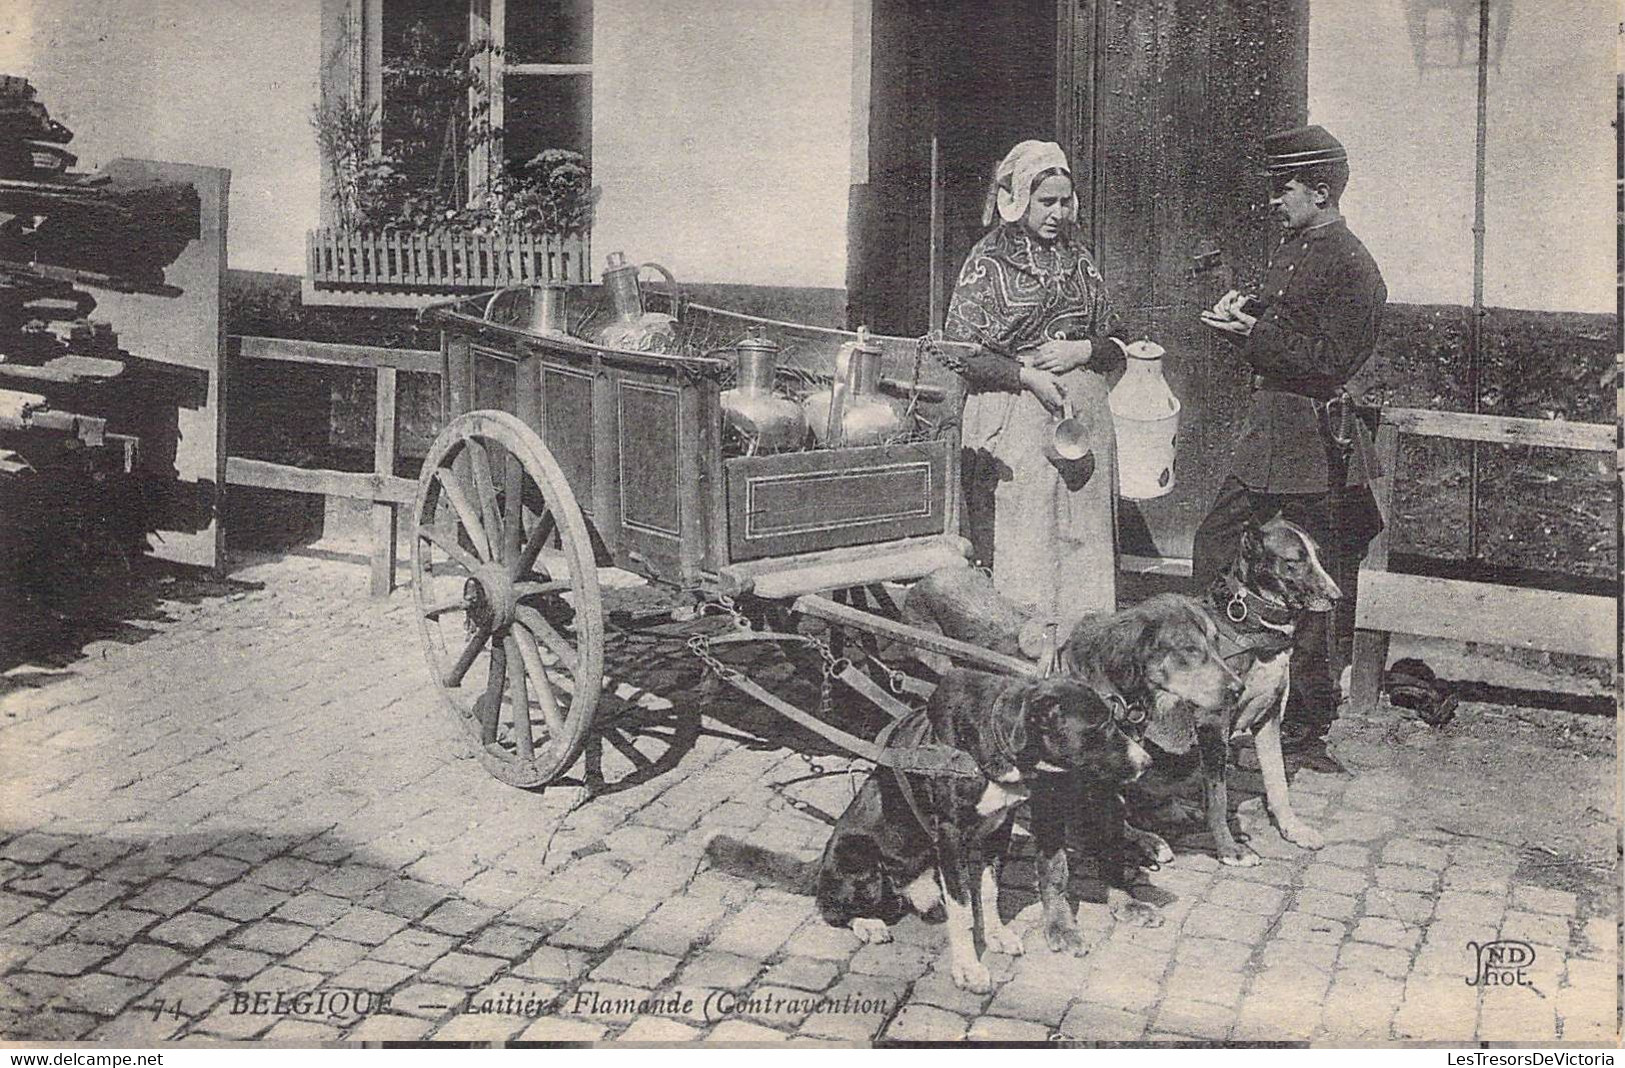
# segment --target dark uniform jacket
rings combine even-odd
[[[1339,396],[1341,389],[1374,352],[1388,294],[1378,267],[1362,243],[1341,220],[1287,235],[1270,259],[1259,295],[1263,305],[1253,330],[1238,349],[1256,373],[1251,404],[1234,453],[1230,472],[1251,490],[1270,493],[1321,493],[1332,489],[1339,473],[1345,486],[1363,486],[1379,473],[1369,433],[1361,420],[1350,417],[1342,428],[1352,443],[1345,448],[1332,440],[1325,402]],[[1335,423],[1339,404],[1330,413]]]

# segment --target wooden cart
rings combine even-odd
[[[442,327],[444,426],[424,463],[415,503],[412,563],[416,604],[430,667],[440,694],[489,772],[523,788],[548,784],[569,770],[585,744],[603,683],[605,620],[599,568],[609,564],[692,595],[696,608],[732,614],[734,634],[692,637],[689,647],[726,681],[851,752],[887,764],[972,773],[944,751],[886,749],[785,702],[715,657],[714,641],[762,640],[810,644],[822,657],[825,680],[848,686],[898,719],[930,687],[866,655],[842,656],[841,631],[858,630],[1007,672],[1030,672],[1031,665],[902,625],[883,585],[913,579],[945,565],[965,565],[969,546],[957,533],[959,479],[958,384],[923,340],[883,338],[883,387],[908,406],[915,432],[898,444],[744,455],[725,429],[719,398],[732,376],[731,344],[749,333],[766,334],[782,346],[781,373],[811,385],[828,380],[836,349],[856,335],[741,315],[695,304],[677,306],[681,356],[622,350],[527,329],[529,293],[520,288],[434,306],[423,314]],[[825,641],[794,630],[807,616],[823,620]],[[746,607],[776,605],[771,616]]]

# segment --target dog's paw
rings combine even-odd
[[[1325,839],[1320,833],[1302,822],[1295,819],[1280,821],[1279,828],[1283,838],[1302,848],[1316,850],[1325,846]]]
[[[1221,846],[1218,850],[1218,858],[1222,864],[1237,867],[1250,867],[1258,865],[1261,859],[1259,855],[1235,843],[1231,843],[1227,846]]]
[[[1058,917],[1046,922],[1044,929],[1045,941],[1051,952],[1079,957],[1086,956],[1087,946],[1080,930],[1070,917]]]
[[[950,974],[955,985],[962,989],[973,993],[986,994],[992,990],[992,977],[990,971],[978,958],[969,957],[965,959],[952,959],[950,963]]]
[[[892,942],[892,935],[887,924],[878,919],[870,918],[857,918],[850,921],[849,926],[854,935],[862,942],[870,944],[880,944]]]
[[[984,940],[989,950],[1014,957],[1024,955],[1024,946],[1021,937],[1008,926],[997,922],[984,925]]]
[[[1158,865],[1171,863],[1175,857],[1174,852],[1166,840],[1157,834],[1125,824],[1124,833],[1126,840],[1150,862]]]
[[[1117,921],[1133,926],[1148,929],[1162,927],[1165,918],[1160,910],[1144,901],[1132,900],[1111,906],[1111,912]]]

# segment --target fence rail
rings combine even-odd
[[[371,502],[371,591],[374,596],[387,596],[392,591],[397,561],[397,509],[414,501],[417,482],[394,475],[398,444],[396,410],[398,373],[402,371],[441,374],[442,360],[440,351],[387,348],[251,336],[234,336],[228,339],[228,357],[372,369],[376,376],[376,411],[373,472],[367,473],[304,468],[242,457],[226,457],[226,484],[359,499]]]
[[[315,289],[388,288],[436,291],[497,288],[502,286],[556,282],[583,283],[590,280],[590,246],[586,235],[564,237],[519,231],[480,233],[469,231],[363,231],[324,227],[307,233],[307,274]]]
[[[1389,571],[1393,492],[1400,434],[1581,451],[1615,451],[1620,433],[1614,425],[1516,418],[1404,408],[1383,409],[1376,445],[1385,474],[1377,500],[1387,526],[1374,540],[1360,568],[1350,694],[1357,707],[1372,707],[1377,701],[1389,651],[1391,632],[1604,658],[1616,656],[1618,636],[1618,602],[1612,597]]]

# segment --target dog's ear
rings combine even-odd
[[[1107,681],[1120,693],[1131,699],[1145,688],[1148,653],[1155,638],[1153,622],[1139,612],[1125,613],[1106,628],[1099,662]]]

